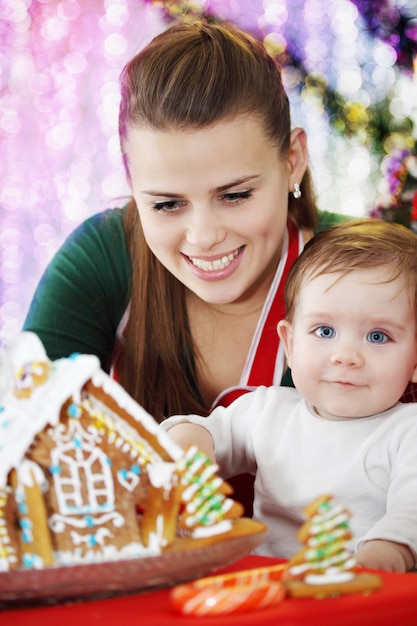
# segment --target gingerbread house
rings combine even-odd
[[[51,362],[37,336],[32,333],[22,333],[11,346],[0,348],[0,572],[20,567],[35,568],[112,559],[133,558],[156,555],[177,538],[179,532],[198,532],[199,527],[208,525],[208,533],[225,532],[231,527],[227,518],[238,517],[242,512],[227,496],[225,485],[216,475],[217,466],[212,466],[194,449],[187,455],[160,429],[154,419],[129,396],[119,384],[102,371],[96,356],[77,354]],[[201,517],[194,513],[201,505],[201,492],[196,485],[200,484],[202,470],[211,481],[216,497],[212,515],[206,516],[211,507],[206,498]]]

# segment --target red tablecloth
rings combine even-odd
[[[324,599],[287,599],[273,608],[235,616],[207,617],[199,618],[185,617],[172,612],[170,606],[170,589],[152,591],[140,594],[77,603],[0,611],[0,623],[5,626],[94,626],[179,626],[230,626],[263,625],[286,626],[385,626],[391,624],[395,626],[417,626],[417,574],[395,574],[380,572],[383,582],[383,589],[368,596],[358,595]],[[221,571],[227,572],[271,565],[280,561],[263,557],[248,556]]]

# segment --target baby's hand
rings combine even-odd
[[[188,422],[183,422],[172,426],[167,432],[170,438],[182,448],[187,449],[194,444],[200,451],[204,452],[212,463],[215,463],[214,444],[211,434],[202,426]]]
[[[358,551],[356,558],[358,565],[364,567],[374,569],[380,569],[395,572],[402,572],[410,571],[414,566],[414,558],[409,548],[403,544],[382,540],[372,540],[364,543]]]

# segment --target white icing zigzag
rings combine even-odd
[[[330,496],[323,496],[307,509],[314,509],[309,519],[300,530],[301,539],[305,546],[298,555],[292,559],[288,570],[290,575],[309,584],[338,583],[353,579],[356,561],[350,549],[351,533],[349,527],[349,512]]]
[[[186,527],[193,528],[197,527],[201,537],[202,527],[205,528],[204,535],[215,534],[223,531],[232,523],[228,520],[224,520],[227,513],[236,503],[219,490],[223,483],[222,479],[216,475],[219,466],[211,463],[206,455],[193,446],[185,454],[177,463],[177,467],[181,475],[182,499],[185,505],[185,510],[182,516]],[[214,528],[221,522],[221,530]]]

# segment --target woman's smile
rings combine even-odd
[[[223,254],[216,257],[192,257],[185,255],[183,255],[190,269],[194,275],[203,280],[210,281],[224,280],[232,275],[238,268],[243,257],[245,246],[242,246],[233,252],[227,254]]]
[[[243,250],[244,246],[242,246],[231,253],[210,257],[211,258],[205,257],[190,256],[186,255],[189,260],[197,267],[207,272],[211,272],[216,270],[220,270],[224,269],[230,265],[231,263],[240,253]]]

